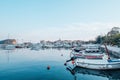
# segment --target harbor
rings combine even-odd
[[[119,70],[109,71],[101,71],[91,70],[83,68],[75,68],[75,64],[74,66],[71,62],[66,66],[64,65],[65,61],[69,59],[71,50],[67,49],[43,49],[43,50],[41,49],[38,51],[27,49],[16,49],[14,50],[1,50],[0,53],[0,79],[3,80],[16,80],[20,79],[25,80],[45,80],[49,80],[53,79],[58,80],[78,80],[82,78],[82,79],[89,80],[89,79],[96,80],[96,79],[101,80],[119,80],[120,78],[118,75],[120,75],[119,72]],[[73,73],[71,73],[71,70],[73,70]],[[48,68],[49,66],[49,70]]]
[[[0,0],[0,80],[120,80],[120,10],[119,12],[120,6],[120,0]]]
[[[1,41],[0,42],[4,42],[1,44],[0,45],[0,73],[1,71],[0,78],[2,80],[16,80],[20,79],[25,80],[53,80],[51,79],[60,80],[78,80],[82,79],[89,80],[89,79],[96,80],[96,79],[101,80],[120,80],[120,77],[118,76],[120,71],[120,60],[119,53],[120,49],[118,46],[99,44],[94,44],[92,40],[92,42],[87,42],[79,40],[61,40],[61,39],[54,41],[41,41],[38,43],[25,42],[23,43],[17,43],[15,39],[9,39]]]

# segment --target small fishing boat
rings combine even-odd
[[[7,45],[6,45],[4,49],[7,50],[14,50],[15,49],[15,45],[9,45],[11,44]]]
[[[107,48],[105,44],[106,53],[103,53],[101,57],[103,58],[97,58],[99,59],[92,57],[86,57],[86,55],[85,54],[87,53],[84,54],[82,53],[84,56],[83,58],[77,57],[79,58],[74,59],[76,67],[77,66],[91,69],[105,70],[114,69],[120,69],[120,59],[110,59],[109,53]],[[90,49],[86,51],[90,51],[91,50],[92,52],[92,49]],[[87,55],[87,56],[91,56],[91,54]],[[95,55],[96,57],[96,54]]]
[[[101,59],[84,59],[78,58],[76,59],[75,60],[75,65],[81,67],[92,69],[104,70],[113,69],[120,69],[120,59],[114,59],[116,60],[109,59],[111,60],[103,59],[99,60]]]
[[[72,50],[70,54],[70,57],[79,58],[79,57],[83,57],[83,54],[82,54],[84,51],[80,49],[76,48],[72,49]]]
[[[34,50],[39,51],[41,47],[41,45],[37,43],[38,44],[34,44],[31,46],[31,50]]]
[[[101,59],[103,57],[103,53],[100,48],[100,46],[96,45],[88,45],[85,47],[75,48],[71,51],[70,56],[71,57],[78,58],[82,58],[93,59],[93,58],[97,59]]]

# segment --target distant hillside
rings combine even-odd
[[[6,40],[2,40],[1,39],[0,44],[16,44],[17,43],[15,39],[4,39]]]

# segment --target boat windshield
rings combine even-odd
[[[75,52],[78,52],[82,50],[74,49]]]
[[[99,47],[97,46],[88,46],[87,49],[99,49]]]
[[[103,53],[99,50],[92,50],[94,51],[91,50],[89,51],[85,51],[85,53]]]

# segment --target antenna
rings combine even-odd
[[[9,38],[10,34],[8,32],[8,39],[7,44],[9,44]]]

